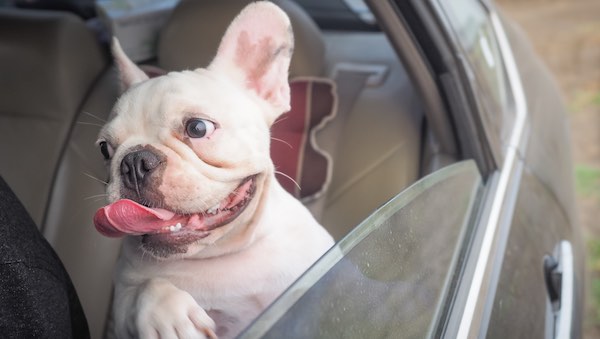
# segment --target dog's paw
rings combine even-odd
[[[217,338],[215,331],[215,323],[187,292],[179,289],[166,280],[158,279],[152,279],[141,288],[136,301],[136,312],[131,317],[132,332],[139,338]]]

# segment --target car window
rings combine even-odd
[[[440,7],[448,21],[450,30],[454,33],[460,53],[466,61],[467,71],[477,102],[481,107],[484,128],[489,137],[500,140],[503,145],[507,144],[515,118],[514,101],[499,46],[488,12],[481,2],[477,0],[438,0]]]
[[[409,187],[372,214],[324,256],[293,285],[242,334],[241,338],[340,338],[396,337],[419,338],[439,334],[452,301],[455,284],[459,276],[464,246],[482,188],[481,178],[474,162],[470,160],[452,165],[431,174]]]

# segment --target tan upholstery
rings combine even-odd
[[[418,96],[391,46],[383,33],[340,33],[325,33],[327,70],[331,72],[341,63],[354,64],[358,67],[373,66],[386,69],[386,73],[381,83],[371,86],[367,85],[356,98],[346,98],[340,93],[340,101],[357,99],[349,112],[342,112],[329,128],[334,131],[336,123],[342,122],[338,132],[329,135],[325,129],[318,139],[323,147],[333,153],[334,165],[334,172],[331,185],[325,199],[323,211],[319,217],[322,223],[336,239],[340,238],[376,209],[409,185],[417,180],[419,176],[421,143],[422,107]]]
[[[222,37],[229,24],[245,5],[252,1],[246,0],[231,0],[227,1],[217,0],[183,0],[175,9],[160,35],[158,46],[158,61],[160,66],[167,70],[179,70],[206,67],[212,60]],[[286,11],[291,21],[294,33],[295,43],[295,50],[290,67],[290,73],[291,77],[298,76],[321,75],[323,70],[324,52],[324,45],[318,28],[309,16],[296,4],[288,0],[279,0],[274,2]]]
[[[116,72],[111,70],[104,73],[98,83],[90,89],[90,94],[80,111],[59,165],[53,191],[49,203],[44,235],[56,250],[68,271],[76,289],[88,320],[92,338],[101,338],[112,299],[112,282],[114,267],[120,248],[121,240],[104,237],[95,230],[92,220],[95,211],[106,203],[105,195],[105,186],[95,178],[106,181],[108,177],[104,161],[95,144],[100,127],[103,123],[100,119],[106,119],[116,99],[119,87]]]
[[[88,90],[105,67],[107,62],[93,36],[79,19],[72,15],[58,12],[6,10],[0,11],[0,86],[0,156],[0,173],[24,204],[36,223],[42,227],[48,199],[51,189],[56,168],[71,127]]]
[[[0,14],[0,85],[0,145],[0,173],[15,191],[60,257],[72,279],[81,301],[94,338],[101,338],[111,296],[113,268],[119,249],[119,242],[102,237],[93,227],[92,218],[94,211],[104,204],[104,185],[89,176],[106,180],[105,166],[94,144],[100,127],[116,99],[118,84],[115,74],[108,71],[108,57],[84,23],[74,16],[60,12],[2,10]]]

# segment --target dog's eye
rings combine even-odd
[[[215,128],[215,124],[209,120],[201,119],[189,119],[186,124],[186,134],[191,138],[201,138],[209,136],[214,132]]]
[[[111,146],[105,141],[100,141],[98,144],[100,148],[100,150],[105,159],[106,160],[110,160],[114,152]]]

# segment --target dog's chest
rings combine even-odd
[[[190,293],[202,308],[206,310],[210,317],[216,322],[218,338],[228,338],[236,335],[241,331],[267,306],[307,268],[308,264],[294,263],[274,258],[283,258],[283,255],[273,256],[255,256],[251,253],[246,253],[237,258],[231,258],[198,263],[195,268],[190,262],[190,267],[171,267],[171,274],[167,276],[175,286]]]
[[[263,291],[266,293],[261,294],[242,296],[235,298],[215,300],[214,307],[204,306],[209,316],[214,320],[217,325],[216,334],[221,338],[228,338],[233,337],[238,334],[256,317],[260,314],[260,312],[279,294],[267,291]]]

